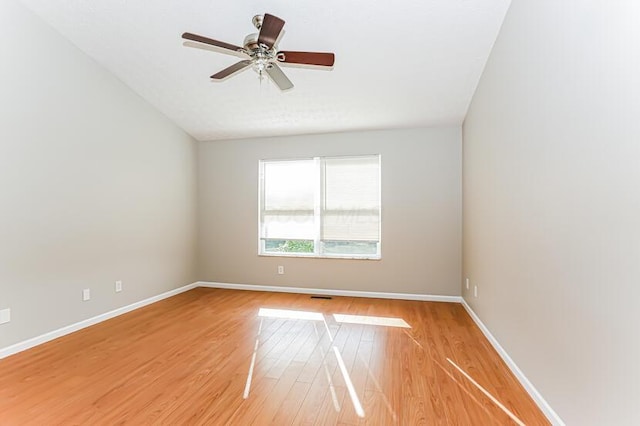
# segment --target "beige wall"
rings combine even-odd
[[[629,1],[600,2],[532,0],[513,2],[477,90],[463,128],[464,242],[464,275],[480,287],[478,299],[464,289],[464,297],[551,406],[569,425],[640,425],[640,323],[637,311],[640,298],[640,141],[640,3]]]
[[[12,322],[0,326],[0,348],[195,281],[195,205],[196,201],[195,142],[116,79],[13,0],[3,0],[0,4],[0,154],[0,309],[11,308]],[[91,288],[93,300],[81,302],[82,288]],[[124,282],[124,292],[114,293],[114,280]]]
[[[461,250],[461,128],[446,128],[378,131],[199,143],[199,188],[200,276],[203,280],[220,282],[387,292],[397,292],[440,295],[459,295]],[[382,261],[259,257],[257,253],[258,243],[258,163],[260,159],[360,154],[381,153],[382,160]],[[285,265],[285,275],[277,275],[277,265]]]

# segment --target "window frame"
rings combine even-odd
[[[353,155],[325,156],[286,158],[275,158],[259,159],[258,164],[258,249],[258,256],[273,257],[292,257],[326,259],[382,260],[382,154],[355,154]],[[335,240],[322,241],[322,197],[323,193],[324,169],[321,165],[321,159],[331,159],[350,158],[354,157],[378,157],[378,240],[376,244],[376,252],[368,254],[340,253],[322,253],[322,243]],[[264,214],[265,196],[264,164],[270,162],[297,161],[307,161],[312,159],[315,163],[317,188],[314,194],[314,240],[288,238],[262,238],[262,226]],[[266,252],[266,241],[313,241],[314,247],[314,253],[294,252]]]

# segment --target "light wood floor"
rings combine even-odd
[[[280,425],[360,425],[437,425],[548,424],[545,418],[459,304],[336,297],[331,300],[312,299],[307,295],[239,291],[199,288],[80,331],[0,361],[0,425],[113,425],[117,424]],[[365,324],[374,317],[402,318],[411,328]],[[338,322],[333,314],[356,314],[355,323]],[[308,319],[293,311],[311,312]]]

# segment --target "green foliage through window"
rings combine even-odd
[[[265,243],[265,248],[267,252],[275,252],[298,253],[314,253],[314,242],[310,240],[266,240]]]

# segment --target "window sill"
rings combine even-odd
[[[372,255],[370,256],[339,255],[319,255],[311,254],[307,255],[299,253],[258,253],[258,257],[276,257],[299,258],[322,259],[333,259],[356,260],[369,260],[378,261],[382,260],[381,256]]]

